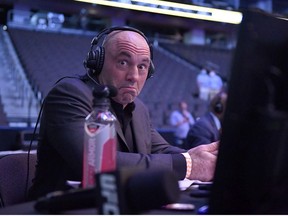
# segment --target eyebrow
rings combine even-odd
[[[131,58],[131,54],[127,51],[122,51],[117,55],[120,56],[125,56]],[[145,57],[141,60],[144,62],[148,62],[149,63],[150,62],[150,58],[149,57]]]
[[[125,51],[121,51],[118,55],[119,56],[124,55],[122,56],[131,57],[131,54],[129,52]]]

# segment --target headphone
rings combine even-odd
[[[217,97],[213,106],[213,108],[214,112],[218,114],[222,114],[224,110],[224,106],[222,102],[222,95],[223,93],[221,92],[219,93],[214,97]]]
[[[137,33],[141,35],[146,41],[148,45],[149,46],[151,59],[148,71],[147,79],[153,76],[155,69],[154,65],[152,61],[153,57],[153,48],[146,36],[142,32],[137,29],[127,26],[124,26],[120,27],[115,27],[107,28],[99,32],[99,33],[96,37],[95,36],[91,42],[91,46],[90,50],[87,55],[86,60],[84,60],[84,67],[89,69],[92,74],[97,76],[100,74],[104,64],[105,54],[105,50],[103,46],[99,46],[98,44],[100,39],[114,31],[119,31],[117,30],[124,31],[132,31]]]
[[[219,97],[218,101],[215,103],[214,108],[215,113],[220,114],[223,112],[223,105],[221,101],[221,98]]]

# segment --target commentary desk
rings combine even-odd
[[[197,187],[190,187],[185,190],[181,191],[179,201],[178,203],[190,204],[194,205],[195,209],[177,209],[162,207],[142,212],[139,214],[162,214],[169,215],[178,214],[176,215],[183,214],[203,214],[203,212],[198,212],[204,207],[208,204],[208,200],[210,191],[205,189],[200,189]],[[53,214],[49,212],[41,212],[37,211],[34,207],[36,201],[30,201],[32,202],[27,202],[15,205],[5,207],[0,209],[0,215],[15,215],[19,214],[23,215],[46,214]],[[73,210],[66,210],[56,214],[86,215],[97,214],[97,208],[85,208]]]

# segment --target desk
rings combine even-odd
[[[155,209],[143,212],[143,214],[154,214],[152,215],[158,214],[169,215],[178,214],[176,215],[183,214],[197,214],[198,209],[202,206],[207,204],[208,202],[208,198],[206,197],[194,197],[190,195],[191,191],[197,189],[190,189],[192,190],[182,191],[181,193],[179,201],[181,203],[188,203],[193,204],[195,205],[195,209],[191,211],[192,210],[170,210],[159,208],[160,209]],[[11,206],[10,206],[0,209],[0,214],[3,215],[12,215],[10,214],[19,215],[31,215],[48,214],[50,213],[40,212],[36,211],[34,208],[35,201],[31,201],[33,202],[28,202]],[[65,214],[86,215],[97,214],[97,212],[96,208],[90,208],[86,209],[72,210],[61,212],[61,214]]]

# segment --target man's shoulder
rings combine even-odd
[[[147,106],[144,104],[144,103],[140,98],[136,97],[134,100],[135,105]]]
[[[70,94],[76,93],[79,94],[79,93],[81,94],[85,92],[92,94],[91,88],[79,77],[75,76],[64,77],[58,80],[54,85],[48,95],[52,93],[52,94],[58,92],[56,93],[60,92]]]
[[[83,79],[82,80],[80,76],[74,75],[76,76],[69,76],[63,77],[57,81],[54,85],[54,87],[58,87],[62,88],[60,87],[65,87],[69,86],[73,88],[73,86],[78,88],[80,87],[84,87],[89,88],[89,86]]]
[[[177,115],[181,115],[180,111],[176,109],[177,110],[173,110],[171,113],[171,115],[175,115],[173,116]]]
[[[144,102],[139,98],[137,96],[134,101],[135,105],[135,109],[138,110],[143,110],[148,111],[148,109]]]
[[[195,124],[200,125],[206,124],[210,122],[211,122],[212,118],[210,113],[208,112],[206,113],[202,116],[198,118],[200,119],[196,120]]]
[[[66,76],[59,79],[55,82],[54,86],[69,84],[71,85],[79,83],[83,83],[84,85],[84,83],[81,78],[81,77],[76,75],[74,76]]]

